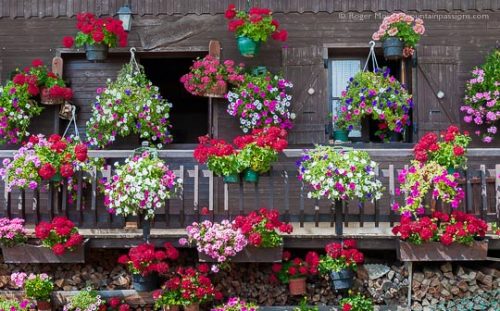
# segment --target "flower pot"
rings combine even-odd
[[[57,183],[62,181],[62,174],[61,176],[60,172],[57,172],[50,180],[51,182],[55,182]]]
[[[488,240],[480,241],[473,241],[471,245],[464,245],[455,242],[448,246],[438,242],[428,242],[418,245],[398,239],[398,247],[396,248],[398,257],[401,261],[473,261],[486,260],[488,251]]]
[[[205,97],[220,98],[224,98],[227,92],[227,84],[223,86],[217,85],[206,91],[203,95]]]
[[[448,167],[447,170],[448,174],[454,174],[456,171],[457,170],[453,167]]]
[[[29,244],[17,245],[13,247],[1,247],[4,260],[4,263],[85,263],[85,245],[89,240],[85,240],[83,244],[78,246],[72,251],[67,251],[62,255],[57,255],[49,248],[39,245],[33,245]]]
[[[289,282],[289,287],[290,295],[296,296],[297,295],[304,295],[306,292],[306,279],[304,278],[298,278],[296,279],[290,279]]]
[[[398,60],[402,58],[403,54],[404,42],[397,37],[389,37],[383,41],[384,58],[388,59],[389,60]]]
[[[199,303],[192,303],[188,305],[186,305],[184,306],[184,310],[187,311],[199,311]]]
[[[256,66],[251,70],[251,74],[254,76],[264,76],[266,75],[268,71],[266,67],[264,66]]]
[[[403,139],[402,133],[399,133],[394,131],[390,131],[388,134],[388,138],[390,143],[401,142]]]
[[[245,182],[252,183],[257,183],[259,179],[259,173],[258,173],[251,169],[246,169],[243,174],[243,179]]]
[[[52,310],[52,305],[50,301],[38,301],[37,299],[36,304],[36,306],[38,311],[48,311]]]
[[[154,290],[158,288],[158,273],[154,272],[144,276],[140,274],[133,274],[132,277],[132,284],[134,289],[139,292],[149,292]]]
[[[349,141],[348,134],[348,130],[343,130],[344,129],[340,130],[334,130],[334,140],[336,141],[343,142],[347,142]]]
[[[335,271],[330,272],[331,284],[332,289],[339,290],[352,288],[354,274],[352,270],[350,269],[343,269],[338,272],[333,272]]]
[[[238,183],[240,179],[239,176],[239,174],[236,173],[232,174],[223,176],[223,182],[226,183]]]
[[[108,50],[108,46],[104,44],[100,44],[90,45],[86,44],[85,46],[86,58],[89,61],[102,61],[106,59],[107,58]]]
[[[251,58],[257,55],[259,51],[261,42],[259,41],[255,41],[245,36],[241,36],[237,38],[237,45],[241,55],[245,57],[247,57]]]
[[[64,103],[64,99],[62,98],[54,98],[50,97],[48,88],[42,88],[40,94],[40,103],[44,105],[60,105]]]
[[[162,311],[179,311],[180,309],[179,305],[164,305],[162,309],[164,310]]]

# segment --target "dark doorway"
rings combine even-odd
[[[197,138],[208,133],[208,98],[190,95],[186,90],[180,80],[181,76],[187,73],[193,61],[198,55],[189,54],[190,57],[174,55],[168,58],[141,58],[140,62],[144,67],[147,75],[154,85],[158,86],[163,97],[173,104],[170,114],[171,130],[174,144],[193,144],[198,142]]]

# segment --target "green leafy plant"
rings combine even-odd
[[[177,306],[184,305],[186,301],[182,298],[181,293],[179,290],[169,290],[165,287],[160,290],[153,292],[153,298],[155,302],[153,307],[157,310],[159,310],[167,306]]]
[[[34,299],[38,301],[50,301],[51,295],[54,288],[54,284],[47,274],[43,273],[38,275],[31,274],[26,280],[24,284],[25,293],[28,298]]]
[[[20,302],[17,300],[13,299],[9,299],[0,296],[0,310],[11,311],[23,311],[28,310],[30,306],[29,301],[24,299]]]
[[[82,12],[82,13],[77,14],[77,27],[79,31],[74,38],[70,36],[64,37],[63,42],[64,47],[71,48],[74,42],[78,48],[87,45],[103,44],[109,47],[115,47],[118,45],[122,47],[126,46],[128,34],[124,29],[121,20],[110,17],[102,18],[97,18],[94,14]]]
[[[101,305],[105,304],[105,301],[101,299],[101,297],[98,292],[89,287],[88,287],[81,291],[80,291],[75,295],[70,298],[68,303],[64,307],[63,311],[71,311],[75,310],[82,311],[94,311],[98,310]]]
[[[344,298],[340,300],[340,305],[342,309],[342,311],[372,311],[374,310],[374,306],[372,300],[358,293],[358,294],[350,296],[351,297]]]
[[[326,255],[321,256],[318,268],[319,272],[324,275],[333,272],[338,272],[345,269],[351,269],[355,271],[357,269],[357,265],[364,262],[364,256],[356,247],[356,241],[351,239],[347,239],[340,243],[331,243],[325,246]]]
[[[207,136],[202,136],[198,138],[199,140],[199,144],[193,154],[194,158],[201,164],[206,163],[209,169],[215,174],[221,176],[226,176],[242,172],[245,168],[239,157],[237,157],[237,153],[232,145],[221,139],[211,139]]]
[[[298,306],[293,309],[295,311],[319,311],[319,307],[317,306],[310,306],[306,303],[308,302],[307,297],[304,296],[300,301]]]

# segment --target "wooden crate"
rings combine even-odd
[[[1,247],[4,261],[6,263],[85,263],[85,247],[87,240],[82,245],[78,246],[74,251],[70,252],[66,251],[64,255],[59,256],[53,253],[51,249],[43,246],[26,244],[12,247]]]
[[[231,262],[241,263],[256,262],[261,262],[265,263],[272,262],[282,262],[283,246],[276,247],[272,248],[260,248],[251,246],[247,246],[240,252],[235,256],[230,258]],[[201,262],[216,262],[216,260],[210,257],[203,253],[198,253],[200,263]]]
[[[399,260],[404,261],[463,261],[486,260],[488,248],[488,240],[479,241],[475,241],[469,246],[456,243],[446,246],[439,242],[434,242],[422,243],[421,245],[417,245],[404,241],[398,240],[397,253]]]

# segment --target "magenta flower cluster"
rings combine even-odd
[[[27,238],[27,234],[26,230],[24,226],[24,219],[18,218],[11,219],[7,218],[0,218],[0,244],[6,246],[13,246],[25,242]]]

